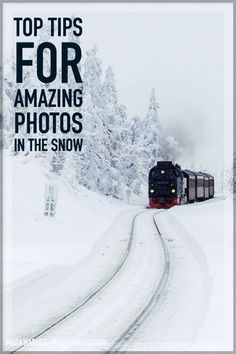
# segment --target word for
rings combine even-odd
[[[53,82],[56,78],[58,69],[57,62],[57,47],[53,43],[49,42],[43,42],[37,47],[36,54],[36,63],[34,63],[36,66],[36,71],[37,77],[41,82],[45,83],[49,83]],[[61,83],[68,83],[68,68],[72,68],[71,69],[74,75],[75,82],[82,83],[82,81],[78,66],[81,59],[81,51],[80,47],[77,43],[73,42],[62,42],[61,45]],[[33,66],[33,60],[31,59],[23,59],[23,49],[30,48],[34,48],[34,42],[16,42],[16,83],[23,83],[23,66]],[[49,73],[44,74],[45,60],[47,61],[47,56],[45,50],[48,50],[49,60]],[[74,57],[71,60],[71,49]]]

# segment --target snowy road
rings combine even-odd
[[[155,295],[155,301],[163,289],[166,279],[163,282],[163,271],[165,268],[165,255],[162,242],[157,234],[157,230],[153,221],[153,211],[147,211],[137,215],[133,230],[133,241],[127,258],[124,264],[114,278],[88,302],[76,312],[62,321],[45,333],[39,337],[35,343],[24,347],[24,350],[105,350],[111,348],[124,331],[132,324],[148,305],[151,306],[153,302],[153,295]],[[157,290],[157,285],[161,282],[163,285]]]

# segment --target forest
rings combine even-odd
[[[155,88],[150,88],[150,95],[147,99],[146,115],[129,117],[126,111],[126,107],[120,102],[116,87],[116,79],[111,65],[104,71],[98,52],[98,48],[95,46],[84,54],[79,68],[83,81],[82,85],[69,78],[68,84],[62,84],[58,78],[51,84],[44,84],[38,80],[30,68],[25,68],[23,84],[13,84],[12,74],[5,75],[4,82],[4,96],[5,104],[2,128],[2,146],[10,151],[13,155],[19,153],[14,150],[14,122],[13,118],[17,109],[22,115],[36,112],[33,105],[14,108],[14,100],[16,96],[17,90],[32,92],[41,92],[45,89],[50,95],[50,90],[56,90],[82,93],[83,104],[78,107],[76,112],[82,116],[83,131],[79,134],[82,148],[72,151],[60,151],[56,148],[33,152],[29,147],[20,153],[26,156],[28,161],[32,158],[39,158],[49,171],[56,174],[69,183],[75,186],[81,185],[91,190],[120,199],[125,199],[127,193],[140,194],[147,183],[148,170],[156,164],[157,160],[171,160],[177,163],[182,151],[181,143],[173,136],[168,135],[161,123],[159,115],[160,108]],[[60,130],[60,120],[56,120],[57,127],[47,132],[46,136],[49,142],[55,139],[62,142],[65,137],[71,141],[79,136],[72,129],[67,135]],[[35,133],[25,130],[17,133],[18,138],[32,139],[46,137],[42,132]],[[232,190],[233,186],[232,175],[228,168],[225,174],[222,169],[223,179],[222,185],[227,184],[227,189]],[[73,113],[69,105],[61,108],[51,106],[52,115],[56,116],[56,112],[62,112]],[[46,106],[42,105],[36,109],[38,115],[44,112]],[[14,75],[16,68],[13,56],[13,63],[11,69]],[[49,62],[45,59],[45,71],[49,70]]]

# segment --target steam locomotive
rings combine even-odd
[[[162,208],[167,209],[180,204],[192,203],[196,201],[203,201],[214,197],[214,177],[210,174],[181,169],[180,165],[171,163],[173,161],[158,161],[156,166],[152,167],[149,173],[149,208]]]

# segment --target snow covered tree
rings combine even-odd
[[[225,196],[226,196],[233,193],[234,185],[233,165],[234,164],[230,165],[226,168],[224,169],[223,176],[223,191]]]
[[[144,122],[142,118],[138,116],[134,116],[131,120],[129,126],[130,136],[131,142],[132,144],[140,142],[140,140],[142,136],[144,128]]]
[[[141,186],[147,183],[146,179],[148,171],[145,171],[148,162],[147,161],[146,147],[143,144],[143,139],[142,141],[143,133],[144,121],[138,116],[134,116],[127,124],[127,132],[128,138],[126,141],[125,155],[124,161],[127,181],[127,185],[135,194],[139,194],[141,191]]]
[[[88,188],[96,191],[98,190],[100,181],[102,181],[102,173],[105,169],[107,165],[107,161],[105,160],[103,144],[103,131],[104,109],[104,103],[102,85],[102,69],[101,62],[96,54],[98,48],[94,47],[94,48],[86,52],[86,56],[84,64],[83,83],[83,106],[82,108],[84,131],[83,135],[84,141],[83,151],[80,163],[81,165],[81,183]],[[102,193],[106,194],[105,189]]]
[[[112,178],[112,183],[110,186],[110,193],[114,196],[118,197],[122,197],[123,193],[125,176],[124,175],[123,165],[123,161],[122,157],[124,152],[124,131],[126,119],[126,114],[123,106],[119,105],[116,91],[115,82],[115,77],[112,68],[109,66],[105,74],[105,79],[103,85],[103,89],[105,109],[104,119],[103,123],[104,133],[103,143],[107,161],[109,161],[110,171]]]
[[[69,80],[66,86],[60,82],[61,68],[58,68],[58,74],[52,85],[41,83],[35,75],[35,71],[29,67],[25,67],[23,72],[24,78],[20,87],[22,91],[26,88],[30,90],[37,89],[37,93],[44,89],[53,88],[71,90],[80,89],[84,105],[75,109],[82,114],[83,131],[79,135],[83,140],[83,148],[81,152],[76,151],[57,153],[52,151],[35,153],[27,151],[24,153],[44,159],[46,165],[49,169],[74,186],[81,184],[87,188],[100,193],[122,199],[126,196],[126,190],[130,189],[136,194],[140,193],[142,185],[147,184],[148,170],[159,160],[169,158],[174,160],[180,150],[178,142],[172,137],[165,138],[159,118],[159,107],[154,88],[151,93],[148,110],[144,119],[138,116],[128,121],[125,106],[120,103],[117,96],[115,76],[111,67],[107,69],[103,78],[102,64],[97,54],[96,46],[86,52],[83,58],[83,62],[78,66],[83,80],[82,85],[75,82],[73,74],[69,69]],[[15,97],[16,87],[14,88],[9,76],[6,80],[4,93],[6,105],[4,122],[6,120],[4,135],[8,144],[13,141],[14,133],[12,114],[14,113],[12,101]],[[37,111],[37,115],[45,110],[44,105],[36,109],[34,107],[18,108],[23,113]],[[49,73],[50,59],[46,49],[44,55],[44,74]],[[52,111],[73,113],[71,107],[62,107],[49,108]],[[50,131],[47,135],[49,141],[53,138],[66,138],[58,128],[56,136]],[[22,130],[18,137],[32,137],[26,131]],[[78,138],[77,133],[70,132],[65,136],[69,138]],[[47,40],[47,31],[43,35],[38,41]],[[13,57],[13,72],[15,68]],[[59,119],[56,125],[59,129]],[[69,34],[68,41],[72,40]],[[37,137],[43,136],[40,132]],[[68,54],[73,57],[73,52]],[[35,61],[35,53],[32,60]]]
[[[149,168],[155,165],[157,160],[163,159],[163,143],[164,141],[163,136],[163,132],[161,124],[159,120],[159,115],[158,113],[159,109],[159,105],[156,99],[155,89],[152,89],[149,102],[149,106],[147,114],[145,118],[143,130],[142,143],[145,149],[146,161],[146,169],[149,170]]]

